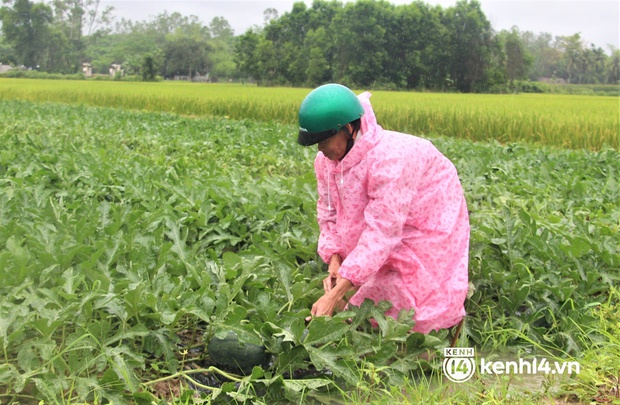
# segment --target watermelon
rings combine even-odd
[[[269,363],[270,355],[266,352],[265,347],[243,342],[239,338],[236,333],[231,331],[225,338],[219,338],[215,336],[210,340],[207,347],[208,353],[211,358],[217,365],[222,366],[249,374],[254,366],[265,366]]]

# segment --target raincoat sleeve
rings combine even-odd
[[[337,232],[336,221],[336,209],[331,203],[328,189],[329,185],[327,168],[321,167],[319,155],[318,155],[314,165],[317,179],[318,198],[317,205],[317,217],[319,225],[320,233],[318,244],[318,253],[325,263],[329,263],[331,256],[335,254],[343,254],[342,242],[340,237]]]
[[[364,212],[364,216],[360,220],[364,221],[364,228],[356,246],[344,260],[339,271],[340,275],[350,281],[355,285],[361,285],[365,283],[383,266],[394,249],[403,240],[403,231],[416,190],[421,168],[416,164],[414,159],[395,156],[377,160],[371,168],[368,183],[368,195],[370,200]]]

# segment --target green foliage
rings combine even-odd
[[[486,73],[491,63],[492,41],[491,25],[482,11],[479,1],[460,0],[456,3],[455,7],[448,9],[445,16],[445,24],[448,30],[448,44],[450,51],[448,74],[454,86],[458,91],[467,93],[476,90],[482,90],[486,85]]]
[[[51,402],[127,402],[131,399],[155,400],[157,383],[175,382],[189,403],[194,392],[205,401],[299,402],[321,394],[367,397],[372,391],[398,398],[388,387],[408,385],[423,369],[438,370],[440,364],[419,359],[418,354],[447,345],[447,330],[427,335],[409,333],[412,313],[401,313],[397,321],[383,314],[390,304],[366,302],[330,318],[316,318],[306,325],[310,305],[320,296],[323,271],[316,256],[315,181],[312,166],[314,150],[294,144],[294,126],[219,118],[197,120],[171,115],[12,101],[0,102],[2,150],[0,154],[0,340],[0,398],[43,400]],[[609,289],[618,283],[619,253],[620,157],[615,150],[592,152],[484,144],[439,138],[434,142],[457,166],[468,199],[472,228],[470,274],[476,290],[467,305],[466,344],[489,347],[515,345],[560,349],[577,355],[589,345],[586,332],[598,322],[590,307],[613,300]],[[188,359],[189,352],[203,351],[209,339],[232,330],[247,343],[264,345],[273,356],[273,364],[241,376],[209,365],[209,359]]]
[[[581,334],[577,325],[591,325],[594,319],[584,309],[607,298],[608,289],[619,281],[618,214],[614,207],[618,204],[620,196],[617,184],[613,177],[620,168],[617,162],[618,152],[610,150],[590,155],[567,151],[531,151],[514,144],[498,151],[502,160],[489,164],[489,156],[482,150],[473,153],[460,169],[480,179],[474,187],[466,186],[471,220],[476,230],[472,232],[470,268],[477,291],[469,301],[468,310],[477,314],[476,338],[492,346],[517,343],[523,335],[540,346],[562,347],[565,352],[578,353],[581,346],[576,338]],[[500,341],[495,330],[507,331]]]
[[[510,32],[506,31],[502,31],[500,35],[506,54],[505,71],[512,87],[516,79],[525,79],[533,60],[531,55],[527,50],[524,45],[519,32],[515,27]]]
[[[582,95],[613,96],[617,97],[620,96],[620,86],[616,85],[586,85],[552,84],[539,82],[521,81],[517,81],[514,87],[514,91],[518,92],[529,93],[567,94]]]
[[[332,21],[331,26],[337,46],[333,62],[334,80],[349,86],[370,87],[375,81],[379,81],[383,78],[382,69],[383,62],[390,50],[385,40],[386,30],[384,26],[389,14],[394,10],[387,2],[377,2],[373,0],[360,0],[354,3],[347,3],[342,11],[336,15]]]
[[[607,300],[599,305],[591,307],[587,312],[598,321],[593,325],[587,325],[580,328],[582,332],[583,344],[587,348],[578,358],[581,368],[574,381],[567,383],[564,387],[566,394],[576,397],[581,401],[585,402],[595,398],[599,402],[617,402],[618,394],[618,385],[620,381],[620,326],[618,322],[620,315],[620,292],[617,288],[613,288]]]
[[[141,67],[142,77],[143,81],[155,81],[157,74],[157,70],[154,57],[150,55],[145,56]]]
[[[257,56],[253,50],[258,47],[260,37],[256,32],[249,30],[245,34],[241,35],[236,42],[235,47],[235,62],[241,74],[245,75],[247,77],[252,77],[257,80],[261,80],[261,73],[258,69],[258,61]]]
[[[170,122],[170,116],[155,117],[146,127],[130,114],[122,118],[112,110],[102,115],[93,110],[48,108],[47,119],[37,120],[31,111],[18,107],[23,121],[6,121],[11,111],[3,109],[3,141],[6,145],[0,166],[3,181],[2,206],[3,232],[0,236],[3,288],[16,287],[10,297],[3,293],[1,308],[3,323],[1,339],[8,378],[3,378],[4,392],[20,393],[27,385],[53,401],[70,381],[77,391],[65,393],[70,398],[115,398],[125,390],[136,391],[147,358],[157,358],[159,373],[177,371],[175,334],[189,322],[210,321],[214,313],[220,323],[234,321],[227,315],[246,311],[243,306],[231,302],[245,285],[249,294],[260,294],[269,278],[268,273],[256,282],[253,272],[276,258],[290,268],[298,255],[310,256],[313,231],[302,234],[304,227],[290,225],[303,219],[307,226],[313,225],[309,215],[283,210],[291,184],[265,183],[263,187],[251,187],[251,178],[282,164],[265,153],[249,157],[235,147],[220,149],[228,162],[210,169],[205,161],[225,159],[212,154],[221,142],[234,146],[251,124],[236,124],[233,130],[225,119],[191,129],[191,135],[182,129],[188,122]],[[284,251],[281,255],[261,256],[247,263],[242,281],[230,286],[226,283],[240,271],[216,260],[225,248],[238,250],[271,234],[278,235],[273,247]],[[43,185],[30,214],[13,211]],[[186,141],[191,138],[196,149],[189,166]],[[258,206],[271,207],[274,218],[257,214]],[[22,165],[34,164],[32,176],[22,177]],[[245,183],[244,192],[230,188],[230,180]],[[302,204],[302,199],[296,198],[286,204]],[[68,128],[61,120],[74,122]],[[237,135],[231,139],[229,127]],[[308,300],[299,300],[306,307]]]
[[[545,33],[536,38],[532,32],[520,32],[516,26],[509,32],[495,33],[477,1],[461,1],[451,7],[444,8],[419,2],[395,6],[386,1],[360,0],[346,3],[315,1],[309,9],[305,4],[297,3],[290,12],[270,21],[262,32],[252,32],[257,42],[261,36],[273,42],[277,60],[283,63],[267,68],[256,65],[239,65],[242,74],[261,82],[261,78],[269,72],[271,82],[298,86],[316,83],[318,78],[323,78],[322,82],[335,81],[352,86],[381,89],[425,89],[466,92],[504,92],[516,79],[560,78],[576,83],[617,83],[620,78],[617,50],[608,55],[599,47],[584,47],[578,34],[568,37],[559,37],[558,43],[552,43],[553,35]],[[245,47],[237,50],[237,58],[244,61],[271,57],[273,50]],[[314,38],[318,30],[324,30],[326,41],[318,41]]]
[[[278,358],[269,372],[249,375],[248,384],[265,387],[274,398],[297,397],[304,388],[331,385],[324,372],[316,382],[291,381],[293,371],[314,366],[329,369],[334,379],[355,383],[356,363],[362,355],[381,365],[396,354],[397,342],[404,342],[412,325],[410,315],[398,322],[383,315],[384,306],[376,308],[368,302],[358,311],[346,312],[333,319],[316,319],[310,323],[304,336],[304,320],[313,301],[320,295],[320,275],[316,264],[316,226],[311,151],[281,142],[290,128],[224,120],[193,121],[165,115],[139,115],[108,110],[3,103],[2,118],[14,117],[1,134],[7,147],[0,163],[4,187],[1,198],[3,231],[0,235],[3,296],[0,306],[2,316],[3,390],[10,395],[30,392],[53,401],[62,391],[66,400],[92,401],[95,397],[119,400],[125,392],[136,393],[156,370],[158,375],[180,373],[176,335],[189,328],[208,337],[232,329],[246,342],[264,345]],[[370,315],[381,324],[381,333],[371,333]],[[406,362],[392,378],[396,378],[414,367]],[[25,213],[20,206],[32,197],[32,204]]]
[[[98,0],[59,0],[43,3],[37,3],[26,0],[6,0],[0,14],[2,29],[7,41],[12,47],[12,53],[16,64],[32,68],[36,67],[44,71],[52,73],[73,74],[80,72],[81,64],[85,59],[85,41],[83,36],[84,32],[92,39],[98,38],[107,33],[106,29],[110,24],[111,6],[101,7]]]
[[[528,73],[528,78],[533,81],[544,79],[553,83],[592,84],[606,84],[611,85],[620,83],[620,53],[618,49],[611,48],[608,55],[603,49],[592,44],[588,47],[583,41],[579,34],[568,36],[553,37],[550,33],[543,33],[535,34],[529,31],[520,33],[521,38],[527,50],[533,57],[532,66]]]
[[[0,75],[0,77],[5,78],[25,78],[32,79],[55,80],[82,80],[86,79],[82,73],[66,75],[67,74],[48,73],[35,70],[12,69],[7,72]]]
[[[207,45],[199,39],[195,39],[190,37],[179,37],[167,41],[165,47],[165,64],[164,71],[167,76],[176,75],[182,75],[191,77],[196,74],[207,73],[209,69],[207,58]]]
[[[18,64],[33,68],[43,64],[43,58],[50,30],[50,25],[52,18],[52,10],[48,5],[39,3],[34,3],[28,0],[16,0],[13,2],[8,2],[12,7],[7,5],[0,7],[0,19],[5,42],[12,45],[15,58]]]

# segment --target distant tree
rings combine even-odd
[[[279,15],[277,9],[273,8],[268,8],[264,10],[263,14],[264,24],[267,25],[273,20],[277,20]]]
[[[139,75],[142,73],[141,71],[144,64],[144,58],[137,55],[128,55],[121,64],[123,67],[124,73],[128,75]],[[157,60],[157,58],[153,56],[153,61]]]
[[[143,60],[141,68],[142,75],[143,81],[156,81],[157,72],[156,59],[151,55],[146,55]]]
[[[50,0],[53,11],[52,31],[47,55],[48,61],[48,70],[63,73],[75,73],[81,69],[81,63],[87,59],[86,52],[87,42],[95,42],[111,30],[113,6],[102,7],[99,0]]]
[[[46,47],[42,64],[47,71],[56,73],[71,74],[79,71],[79,65],[82,60],[82,43],[71,43],[63,31],[62,28],[56,25],[51,25],[46,42]]]
[[[282,16],[276,19],[271,19],[265,26],[263,32],[264,37],[273,44],[274,56],[277,60],[277,63],[273,63],[272,67],[276,69],[271,76],[270,82],[282,84],[302,85],[305,81],[305,73],[307,66],[307,52],[303,49],[305,39],[308,32],[311,28],[308,23],[308,8],[305,3],[301,2],[294,3],[291,11],[283,14]]]
[[[447,10],[445,16],[445,24],[449,33],[449,40],[448,44],[450,55],[449,74],[455,85],[456,89],[462,92],[471,92],[478,89],[482,89],[486,84],[486,74],[491,62],[492,40],[492,34],[491,25],[482,11],[479,1],[459,0],[455,6]]]
[[[215,61],[222,64],[229,64],[220,71],[227,71],[231,66],[233,54],[234,33],[225,19],[217,17],[212,20],[210,25],[204,25],[197,16],[184,16],[179,13],[170,13],[164,12],[147,21],[132,21],[123,19],[117,23],[114,32],[107,35],[100,35],[96,41],[87,41],[86,57],[92,61],[95,72],[105,72],[110,64],[122,62],[127,72],[140,73],[144,58],[147,54],[154,58],[159,74],[163,76],[170,76],[175,74],[193,76],[197,70],[203,74],[211,71]]]
[[[384,14],[381,16],[380,23],[385,30],[384,38],[385,54],[381,61],[382,77],[378,79],[381,81],[380,85],[398,88],[404,88],[408,87],[408,79],[414,75],[413,71],[420,66],[420,51],[417,47],[414,37],[417,32],[417,28],[414,21],[417,20],[419,10],[417,8],[418,4],[412,3],[414,8],[395,7],[391,6],[385,9]],[[401,25],[406,21],[413,24]]]
[[[582,52],[581,65],[581,69],[579,73],[581,83],[588,83],[597,84],[606,82],[605,71],[606,62],[608,58],[603,49],[592,44],[591,43],[589,48],[584,48]]]
[[[503,31],[502,33],[506,58],[505,64],[506,74],[512,88],[515,80],[527,78],[526,77],[533,60],[523,43],[520,32],[517,27],[513,27],[510,31]]]
[[[236,77],[238,73],[234,57],[235,41],[234,32],[227,20],[220,17],[215,17],[209,25],[212,38],[208,42],[209,49],[208,56],[211,66],[211,70],[212,78],[216,80],[221,77]]]
[[[307,79],[308,86],[314,87],[322,84],[328,81],[329,73],[329,66],[321,48],[315,47],[310,49],[308,57],[308,66],[305,72]]]
[[[308,9],[305,3],[301,2],[297,2],[293,4],[291,12],[286,13],[280,18],[271,20],[264,30],[264,34],[266,38],[276,44],[282,44],[285,42],[291,42],[298,47],[302,46],[306,35],[309,29],[308,21],[309,15],[307,11]]]
[[[250,29],[240,36],[238,38],[235,45],[235,61],[240,74],[246,77],[260,80],[261,76],[257,51],[258,46],[261,39],[261,35],[255,31]]]
[[[328,37],[324,27],[320,27],[316,30],[311,30],[307,36],[304,45],[304,59],[307,60],[307,66],[305,70],[306,81],[309,86],[314,87],[327,82],[331,77],[330,65],[327,59],[327,52],[329,48],[328,43]]]
[[[45,57],[45,53],[48,42],[50,29],[50,25],[52,21],[52,11],[50,7],[41,3],[34,3],[28,0],[22,0],[6,1],[3,2],[8,5],[0,8],[0,20],[5,42],[12,47],[14,57],[16,62],[27,67],[36,67],[42,65]]]
[[[606,62],[606,84],[620,84],[620,49],[611,48],[611,55]]]
[[[84,21],[85,33],[88,36],[98,33],[108,33],[111,31],[111,27],[113,20],[113,15],[114,7],[108,6],[101,8],[101,0],[88,0],[86,3],[85,12],[83,17]]]
[[[582,54],[582,45],[580,35],[581,34],[577,33],[571,36],[565,36],[559,37],[559,41],[561,48],[564,52],[563,58],[565,62],[568,83],[572,83],[574,76],[578,73],[580,61]]]
[[[323,27],[327,30],[335,16],[341,12],[343,8],[343,2],[336,0],[332,0],[328,1],[324,0],[313,0],[311,8],[305,10],[306,12],[306,21],[308,30],[312,29],[313,30]]]
[[[256,51],[256,57],[258,62],[256,79],[260,84],[273,85],[277,81],[278,65],[278,59],[276,56],[276,51],[273,42],[263,37],[260,37]]]
[[[164,49],[164,63],[163,72],[165,77],[170,77],[174,75],[180,75],[192,77],[198,73],[205,74],[209,71],[208,50],[207,43],[191,37],[183,36],[171,36],[166,42]]]
[[[282,83],[284,83],[295,86],[301,86],[307,83],[307,70],[310,63],[314,63],[310,61],[310,46],[300,46],[291,41],[287,41],[282,44],[273,43],[276,47],[277,56],[280,60],[278,74]],[[315,58],[317,55],[315,52]]]
[[[54,14],[54,23],[65,27],[70,40],[80,40],[83,35],[89,36],[98,32],[110,33],[113,19],[113,14],[114,7],[110,6],[102,7],[101,0],[50,0]]]
[[[209,30],[213,38],[232,38],[234,35],[234,31],[227,20],[222,17],[214,17],[211,21],[209,25]]]
[[[0,30],[0,64],[10,65],[11,64],[15,64],[16,62],[12,47],[6,43],[4,36],[2,35]]]
[[[525,47],[532,56],[532,64],[529,70],[529,79],[535,81],[541,78],[551,78],[555,77],[559,74],[562,56],[562,52],[554,42],[553,37],[550,33],[541,33],[537,35],[529,31],[521,32],[522,41]]]
[[[383,69],[388,80],[398,87],[411,89],[420,87],[441,88],[447,75],[448,59],[448,53],[445,46],[447,40],[446,36],[447,32],[441,22],[442,11],[440,7],[433,7],[421,2],[413,2],[409,4],[396,7],[393,17],[389,19],[386,25],[386,46],[387,56],[384,61]]]
[[[95,41],[87,41],[87,47],[85,51],[86,58],[92,62],[94,71],[101,73],[107,73],[111,63],[121,63],[125,66],[128,62],[126,73],[132,72],[136,74],[140,73],[145,55],[151,55],[156,61],[156,66],[163,66],[163,58],[165,43],[165,36],[159,36],[151,27],[141,23],[137,23],[132,25],[129,31],[125,31],[104,36]]]
[[[210,36],[209,26],[203,25],[199,17],[195,15],[185,16],[177,12],[170,13],[164,12],[155,17],[153,20],[142,24],[146,30],[152,32],[160,43],[164,42],[167,35],[184,36],[202,40],[208,40]]]
[[[386,30],[384,26],[386,15],[393,6],[389,3],[370,0],[359,0],[354,3],[347,3],[342,11],[332,19],[331,29],[334,34],[334,41],[335,53],[333,62],[334,79],[350,86],[369,87],[376,82],[382,82],[384,78],[383,62],[387,55],[385,38]]]
[[[285,13],[277,19],[273,19],[264,28],[263,33],[267,39],[273,42],[278,60],[276,79],[279,83],[300,86],[308,84],[308,72],[313,75],[311,82],[318,80],[317,76],[323,76],[317,70],[327,67],[327,76],[331,75],[331,65],[336,49],[334,45],[333,33],[330,28],[330,22],[342,8],[342,4],[335,1],[328,2],[321,0],[315,0],[309,9],[304,2],[296,2],[290,12]],[[318,38],[314,34],[321,32]],[[321,48],[320,52],[315,49],[317,47]]]

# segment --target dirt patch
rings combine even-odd
[[[175,399],[180,397],[182,390],[182,385],[183,383],[181,379],[173,379],[166,381],[158,382],[151,387],[154,395],[161,399],[168,401],[172,401]]]

